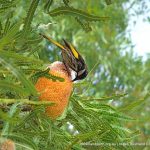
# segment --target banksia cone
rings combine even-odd
[[[49,79],[44,77],[40,77],[37,82],[35,86],[37,90],[40,94],[40,95],[39,99],[42,101],[46,101],[44,100],[50,101],[55,103],[55,105],[53,106],[48,106],[46,109],[46,113],[50,118],[54,119],[61,115],[66,107],[68,103],[69,98],[72,90],[73,84],[71,80],[71,76],[69,76],[66,70],[65,65],[61,62],[54,62],[49,66],[50,70],[50,74],[63,78],[64,78],[64,82],[56,81],[51,80],[53,79]]]
[[[4,141],[0,146],[0,150],[15,150],[16,148],[15,147],[15,143],[11,140],[8,139]]]

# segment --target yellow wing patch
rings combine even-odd
[[[75,57],[76,58],[78,59],[79,57],[78,53],[75,49],[71,44],[69,44],[73,54]]]
[[[51,42],[62,49],[65,49],[64,46],[55,41],[56,40],[51,39]]]

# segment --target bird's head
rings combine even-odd
[[[51,70],[56,73],[59,73],[56,75],[60,74],[68,77],[69,80],[72,80],[72,75],[71,77],[72,74],[70,69],[70,73],[68,76],[68,72],[66,68],[66,67],[63,62],[59,61],[56,61],[52,63],[47,67],[51,69],[49,70]]]
[[[81,80],[85,78],[87,76],[88,72],[86,64],[83,58],[76,49],[73,45],[64,40],[62,41],[64,41],[64,45],[62,45],[50,38],[45,35],[42,35],[43,37],[47,39],[60,48],[61,48],[62,52],[62,57],[65,68],[69,76],[71,76],[71,74],[72,70],[75,74],[75,77],[71,79],[73,80],[71,81]]]

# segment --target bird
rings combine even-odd
[[[56,103],[52,106],[47,106],[46,109],[46,113],[50,118],[54,120],[61,116],[68,105],[69,99],[71,95],[73,87],[73,82],[84,79],[88,74],[87,66],[84,59],[83,58],[72,44],[68,43],[67,41],[63,39],[64,45],[61,44],[46,35],[42,34],[39,34],[43,37],[61,49],[61,51],[62,61],[56,61],[47,66],[50,70],[49,69],[49,74],[59,77],[63,78],[64,79],[63,83],[58,80],[54,81],[51,79],[44,77],[39,77],[35,85],[36,90],[39,92],[39,100],[42,101],[50,101]],[[74,78],[72,73],[72,72],[74,73]]]

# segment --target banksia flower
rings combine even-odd
[[[50,118],[55,119],[61,115],[66,107],[67,107],[70,95],[73,87],[73,83],[74,81],[84,79],[87,75],[87,68],[83,58],[82,57],[72,45],[68,43],[64,40],[65,46],[64,46],[60,44],[48,37],[44,35],[42,35],[42,36],[50,41],[60,48],[61,48],[62,52],[62,54],[63,62],[58,62],[58,61],[53,63],[49,66],[48,66],[50,69],[49,73],[55,76],[57,76],[63,78],[64,78],[64,82],[56,81],[54,81],[45,77],[40,77],[37,81],[35,85],[36,88],[39,93],[40,93],[39,100],[44,101],[50,101],[55,103],[55,105],[53,106],[48,106],[46,109],[46,113]],[[75,78],[73,80],[71,74],[72,70],[75,74]]]
[[[35,86],[38,92],[42,93],[41,94],[39,98],[41,101],[45,100],[54,102],[56,104],[53,106],[48,106],[46,109],[46,114],[52,118],[53,119],[54,119],[61,115],[66,107],[68,103],[69,98],[72,90],[73,84],[71,80],[71,76],[68,76],[68,74],[65,68],[65,65],[61,62],[54,62],[49,66],[50,70],[50,72],[49,73],[55,76],[57,76],[63,78],[64,78],[64,82],[56,81],[54,81],[45,77],[40,77],[37,82]]]
[[[8,139],[4,141],[0,146],[0,150],[15,150],[16,148],[15,149],[15,144],[12,140]]]

